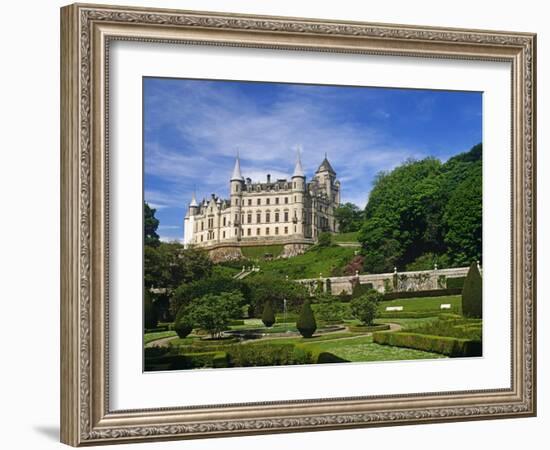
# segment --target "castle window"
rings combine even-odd
[[[248,213],[247,216],[247,223],[250,223],[248,224],[252,223],[252,213]]]
[[[252,204],[252,199],[248,199],[248,206],[251,206]]]
[[[203,241],[203,235],[201,235],[201,239],[200,239],[202,243]]]
[[[275,222],[279,222],[279,212],[275,212]]]
[[[266,205],[269,205],[270,203],[270,198],[267,198],[266,201]]]
[[[277,196],[275,199],[275,204],[279,205],[277,204],[279,204],[279,199]]]
[[[288,227],[285,226],[284,229],[284,233],[287,234],[288,234]]]
[[[239,221],[239,217],[238,214],[235,214],[235,223],[236,225]]]
[[[288,222],[289,218],[289,214],[288,211],[285,211],[284,214],[284,222]]]
[[[298,201],[297,200],[297,196],[294,196],[294,202]]]
[[[261,223],[261,213],[258,212],[256,215],[256,221],[257,223]]]
[[[269,227],[266,227],[266,235],[269,235]]]
[[[284,199],[284,203],[287,204],[288,204],[288,197],[285,197]]]
[[[297,229],[296,225],[294,225],[294,233],[296,233]]]
[[[259,235],[261,234],[261,230],[262,229],[258,228],[256,230],[256,235],[260,236]]]
[[[226,217],[223,217],[223,226],[226,226]]]
[[[250,236],[251,234],[251,230],[249,227],[247,230],[247,235]]]
[[[227,232],[223,231],[223,236],[224,240],[226,236],[226,233]]]
[[[279,233],[279,227],[275,227],[275,234],[278,235]]]
[[[270,212],[266,212],[266,223],[269,223],[270,221]]]
[[[205,230],[204,229],[204,223],[205,222],[201,221],[201,231]]]

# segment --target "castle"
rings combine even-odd
[[[184,245],[211,248],[233,248],[245,246],[283,244],[287,255],[292,252],[299,253],[307,246],[315,243],[321,232],[338,232],[338,224],[334,216],[335,208],[339,205],[341,193],[340,183],[336,178],[336,174],[326,156],[310,181],[306,181],[299,154],[290,181],[283,179],[272,180],[268,173],[265,182],[254,182],[249,178],[242,178],[239,156],[237,156],[230,182],[230,199],[224,199],[212,194],[210,199],[197,203],[194,193],[184,220]]]

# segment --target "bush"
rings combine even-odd
[[[145,358],[145,371],[171,370],[177,370],[203,368],[213,368],[228,367],[228,360],[226,352],[203,352],[201,353],[194,353],[181,355],[167,354],[161,356]]]
[[[297,347],[293,344],[241,344],[231,346],[226,349],[228,356],[229,366],[235,367],[272,366],[285,365],[309,364],[314,362],[311,352],[301,348]]]
[[[461,357],[482,356],[482,345],[481,341],[440,336],[433,336],[415,333],[405,332],[395,332],[389,333],[381,332],[373,333],[373,342],[379,344],[410,348],[435,353],[443,354],[452,357]]]
[[[462,309],[463,315],[467,317],[480,318],[482,317],[482,279],[477,266],[477,263],[473,262],[471,265],[465,280],[462,292]]]
[[[351,298],[356,298],[368,293],[373,290],[373,284],[371,283],[360,284],[356,279],[351,283],[353,284]]]
[[[319,234],[318,241],[318,246],[321,247],[329,247],[332,243],[332,234],[328,232],[323,232]]]
[[[174,325],[174,330],[177,334],[179,338],[184,338],[188,336],[192,332],[193,328],[193,323],[189,315],[185,314],[177,314],[180,316]]]
[[[464,285],[465,277],[456,277],[454,278],[447,278],[446,281],[446,285],[447,289],[459,289],[462,291]]]
[[[344,317],[345,313],[345,306],[335,297],[331,295],[326,294],[321,296],[317,300],[316,309],[315,311],[319,319],[325,322],[337,322],[341,321]]]
[[[350,303],[352,315],[366,325],[372,325],[373,322],[377,315],[378,309],[378,304],[383,297],[381,294],[374,290],[370,290],[369,292],[357,298],[352,299],[351,303]]]
[[[271,327],[275,322],[275,315],[273,311],[273,309],[271,305],[271,302],[267,301],[264,306],[264,307],[261,320],[263,320],[262,321],[266,327]]]
[[[316,330],[317,326],[314,314],[311,308],[310,301],[306,300],[303,305],[300,315],[296,323],[296,327],[300,333],[304,338],[308,338],[312,336]]]
[[[333,354],[329,352],[322,352],[318,355],[316,363],[320,364],[325,363],[336,363],[349,362],[348,360],[344,359]]]
[[[144,302],[143,306],[144,314],[144,329],[153,329],[157,327],[158,321],[157,315],[154,307],[152,298],[151,294],[148,289],[144,289]]]

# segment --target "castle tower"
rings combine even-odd
[[[321,219],[323,223],[322,228],[327,229],[333,232],[337,232],[338,226],[337,222],[334,217],[334,212],[340,201],[340,182],[336,180],[336,173],[328,160],[326,152],[325,157],[316,172],[314,177],[318,182],[320,188],[323,193],[326,194],[327,203],[325,205],[325,209]]]
[[[242,196],[244,185],[244,179],[241,173],[240,160],[238,152],[237,155],[233,171],[230,181],[230,186],[231,216],[230,220],[233,225],[231,233],[232,237],[240,240],[242,233],[241,215],[242,201]]]
[[[293,234],[295,234],[304,237],[304,224],[305,210],[304,199],[306,184],[306,178],[302,167],[299,148],[298,150],[296,163],[293,174],[291,178],[292,186],[292,201],[294,205],[293,224]]]
[[[194,235],[195,220],[195,216],[197,215],[199,207],[195,196],[195,192],[193,192],[191,201],[189,205],[188,211],[184,219],[184,247],[186,248],[192,243]]]

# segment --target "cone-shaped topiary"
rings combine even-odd
[[[262,321],[266,327],[271,327],[275,322],[275,315],[270,301],[267,301],[264,306],[264,307],[261,319]]]
[[[149,290],[145,289],[144,296],[143,310],[144,312],[144,329],[152,329],[157,327],[158,321],[151,294]]]
[[[477,264],[473,262],[464,281],[462,293],[462,309],[463,315],[467,317],[478,318],[482,318],[482,279],[478,269]]]
[[[296,325],[297,328],[303,337],[308,338],[312,336],[316,330],[317,326],[314,314],[311,308],[310,301],[306,300],[304,303],[298,319]]]

